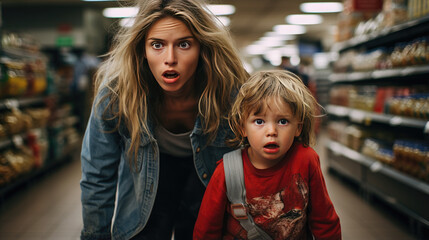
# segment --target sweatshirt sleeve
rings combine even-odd
[[[204,195],[197,220],[194,228],[193,237],[194,240],[201,240],[222,239],[223,232],[224,228],[224,217],[226,212],[227,202],[225,179],[223,164],[221,161],[215,170],[213,175],[208,185]]]
[[[310,200],[309,219],[309,223],[310,227],[315,239],[320,240],[334,240],[341,239],[341,232],[340,221],[338,216],[335,210],[332,202],[328,194],[325,182],[320,165],[320,161],[318,156],[316,153],[315,156],[311,159],[310,164]]]

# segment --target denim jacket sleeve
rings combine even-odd
[[[83,229],[81,235],[81,239],[111,239],[111,226],[115,203],[115,199],[118,177],[118,167],[120,160],[121,149],[120,138],[117,131],[112,131],[116,125],[110,120],[105,120],[102,115],[108,103],[107,97],[98,105],[93,105],[92,110],[84,137],[82,147],[81,156],[82,176],[80,184],[82,195],[81,194],[83,222]],[[96,98],[95,104],[103,94],[101,93]]]

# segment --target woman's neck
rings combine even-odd
[[[187,132],[193,129],[198,111],[198,99],[194,96],[164,96],[161,105],[158,109],[158,118],[160,123],[169,131],[173,133],[182,133]]]

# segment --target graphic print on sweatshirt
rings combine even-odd
[[[249,210],[255,222],[259,226],[267,232],[274,239],[302,239],[306,233],[305,226],[307,220],[308,190],[308,186],[299,173],[292,176],[291,181],[280,191],[272,195],[257,197],[249,200],[248,205]]]

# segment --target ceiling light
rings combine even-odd
[[[264,35],[264,37],[273,37],[283,40],[292,40],[296,38],[295,35],[281,34],[277,32],[271,31],[270,32],[266,32]]]
[[[219,16],[226,15],[230,15],[234,13],[235,13],[235,6],[227,4],[210,4],[206,6],[213,14]]]
[[[307,13],[330,13],[341,12],[343,9],[343,4],[339,2],[309,2],[305,3],[302,3],[300,6],[301,11]]]
[[[129,18],[124,18],[120,20],[119,25],[123,27],[130,27],[134,24],[135,20],[135,18],[133,17]]]
[[[107,8],[103,10],[103,16],[107,17],[108,18],[121,18],[134,17],[136,16],[138,12],[138,8],[134,7],[117,7],[113,8]]]
[[[287,23],[291,24],[304,25],[309,25],[318,24],[322,23],[323,19],[320,15],[312,14],[291,14],[293,15],[288,15],[285,19]]]
[[[289,25],[283,24],[285,25],[275,25],[273,28],[274,31],[280,34],[288,34],[292,35],[303,34],[306,32],[306,28],[304,26],[298,25]]]
[[[261,38],[261,39],[255,42],[255,44],[264,46],[269,47],[277,47],[282,46],[286,43],[283,40],[267,38]]]
[[[217,17],[221,23],[225,26],[229,26],[230,24],[230,18],[225,16],[217,16]]]
[[[259,55],[265,53],[268,48],[269,47],[261,45],[253,44],[252,45],[248,45],[246,48],[246,52],[250,55]]]

